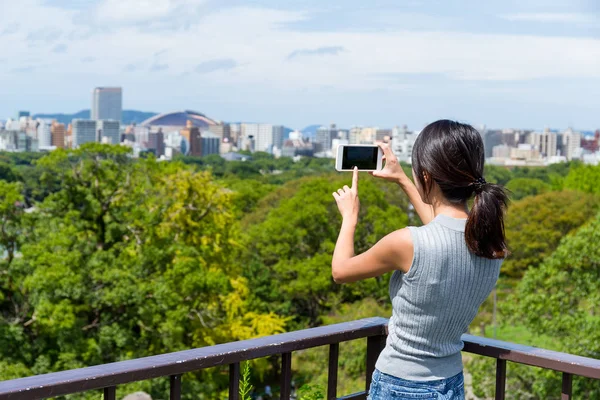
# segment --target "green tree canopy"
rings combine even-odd
[[[543,259],[554,251],[562,238],[583,224],[596,213],[600,204],[598,197],[580,192],[570,191],[551,192],[525,198],[510,205],[507,212],[505,225],[507,242],[511,253],[502,265],[502,274],[512,278],[520,278],[528,268],[537,266]]]
[[[246,239],[248,254],[251,259],[247,273],[250,280],[260,280],[272,289],[264,288],[259,302],[270,308],[278,306],[281,313],[294,316],[296,322],[302,326],[318,324],[320,316],[339,301],[354,301],[369,295],[378,298],[387,297],[387,282],[385,278],[373,279],[342,286],[334,284],[331,277],[331,257],[341,222],[338,210],[331,194],[334,190],[348,183],[349,175],[334,174],[325,177],[306,179],[290,183],[280,194],[278,189],[265,199],[264,209],[259,206],[255,212],[264,220],[254,219]],[[359,190],[361,208],[355,242],[356,253],[364,252],[384,235],[407,225],[408,219],[405,210],[386,201],[386,193],[379,188],[374,178],[365,175],[361,180]],[[396,187],[397,196],[401,196],[400,189]]]
[[[507,182],[511,180],[513,176],[511,172],[508,168],[489,164],[485,165],[484,176],[487,181],[493,183],[502,185],[506,185]]]
[[[510,198],[513,200],[519,200],[525,198],[523,197],[538,195],[547,192],[551,190],[551,185],[547,183],[540,179],[534,178],[513,178],[506,184],[506,188],[510,191]]]
[[[125,147],[91,144],[76,150],[56,150],[39,161],[45,179],[59,179],[61,189],[49,195],[21,223],[20,256],[5,262],[1,292],[0,353],[3,364],[0,378],[36,374],[197,347],[281,332],[285,326],[285,319],[270,312],[261,313],[249,308],[249,282],[240,276],[241,268],[236,256],[240,251],[240,240],[232,203],[232,192],[215,183],[209,172],[197,172],[179,163],[160,163],[151,158],[133,161]],[[189,398],[197,398],[193,393],[212,393],[214,399],[226,384],[216,372],[203,372],[184,379]],[[0,182],[0,212],[8,217],[17,214],[14,205],[19,199],[19,185]],[[163,397],[161,383],[149,383],[154,396]],[[1,244],[8,249],[14,241],[14,237],[3,237]],[[211,373],[211,379],[198,378]]]
[[[600,165],[595,166],[579,164],[572,168],[569,172],[564,181],[564,187],[568,189],[577,190],[588,193],[600,194]]]
[[[514,295],[506,304],[509,309],[506,313],[513,316],[513,320],[525,325],[532,333],[553,337],[557,350],[592,358],[600,358],[600,245],[600,214],[587,224],[580,228],[572,235],[564,237],[556,251],[537,268],[528,270],[517,287]],[[600,382],[579,377],[574,377],[575,398],[600,398]],[[553,382],[549,382],[544,386],[558,388],[560,383],[558,376],[552,376]]]

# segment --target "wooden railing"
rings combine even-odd
[[[128,383],[162,377],[170,377],[170,400],[181,399],[181,380],[182,374],[216,366],[229,365],[229,399],[235,400],[239,399],[240,362],[266,356],[281,355],[280,399],[290,399],[292,375],[291,352],[325,345],[329,346],[327,399],[338,399],[337,390],[339,343],[363,338],[367,339],[365,390],[345,396],[339,399],[365,399],[370,385],[377,358],[384,346],[387,333],[387,319],[375,317],[270,336],[113,363],[35,376],[0,382],[0,399],[29,400],[48,398],[103,388],[105,400],[116,400],[116,386]],[[583,357],[469,335],[463,335],[464,351],[497,359],[496,372],[496,399],[505,399],[506,362],[509,361],[563,372],[562,399],[571,399],[573,374],[600,380],[600,360]]]

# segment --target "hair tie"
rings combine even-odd
[[[481,192],[483,188],[487,183],[485,179],[482,177],[478,177],[480,178],[474,179],[476,180],[469,184],[470,187],[474,187],[474,191],[477,192]]]

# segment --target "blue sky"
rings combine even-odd
[[[600,125],[600,1],[592,0],[415,1],[411,0],[329,1],[249,0],[0,0],[0,86],[0,119],[12,116],[21,108],[35,112],[73,112],[90,107],[92,89],[96,86],[123,86],[125,108],[160,112],[191,108],[219,120],[270,122],[298,128],[314,123],[390,127],[401,123],[418,130],[433,119],[450,118],[490,127],[598,129]]]

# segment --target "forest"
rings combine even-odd
[[[0,153],[0,245],[3,256],[0,262],[0,380],[71,369],[227,342],[373,316],[389,317],[388,275],[342,286],[331,279],[331,258],[341,220],[331,193],[350,181],[350,174],[334,172],[333,160],[313,158],[275,158],[266,153],[253,153],[248,161],[227,161],[216,155],[204,157],[181,157],[167,163],[151,157],[133,159],[127,147],[92,144],[73,150],[58,150],[47,153]],[[492,296],[482,306],[469,333],[600,359],[600,167],[571,162],[535,168],[486,166],[485,180],[507,186],[511,199],[504,224],[511,253],[503,265],[497,291],[498,304],[497,327],[492,324]],[[363,252],[391,231],[421,223],[398,186],[363,174],[359,193],[361,204],[355,251]],[[508,363],[507,391],[522,399],[560,399],[560,373]],[[183,396],[187,399],[219,399],[227,397],[228,377],[226,369],[215,368],[183,376]],[[348,394],[364,386],[365,341],[341,343],[339,393]],[[296,385],[326,386],[326,348],[293,353],[292,369]],[[480,398],[493,395],[495,361],[465,354],[465,369],[473,378],[473,390]],[[258,393],[268,384],[277,392],[278,359],[268,358],[251,361],[251,381]],[[168,379],[156,379],[118,387],[118,398],[139,389],[158,399],[168,398]],[[600,382],[574,377],[574,398],[600,398]],[[71,399],[99,398],[98,392],[67,396]],[[410,177],[410,165],[403,165]]]

